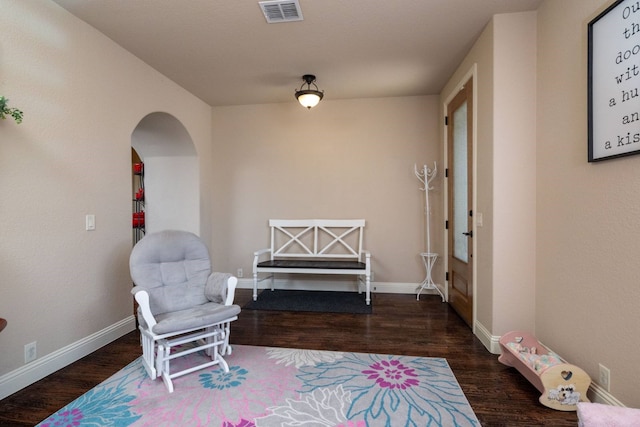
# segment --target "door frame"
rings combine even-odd
[[[472,166],[472,204],[471,208],[474,213],[474,237],[471,239],[473,256],[470,261],[472,264],[472,286],[473,290],[472,315],[472,332],[476,335],[477,305],[477,243],[479,234],[476,230],[477,226],[475,215],[477,211],[477,125],[478,104],[477,95],[478,88],[477,77],[477,63],[474,63],[458,82],[452,91],[446,97],[442,107],[443,116],[442,123],[447,115],[447,109],[448,105],[463,87],[469,79],[473,79],[472,96]],[[449,213],[449,202],[448,185],[446,181],[443,185],[444,205],[444,219],[447,220]],[[448,165],[448,137],[447,126],[443,126],[443,141],[444,165]],[[449,234],[453,230],[444,228],[444,244],[443,254],[449,254]],[[449,265],[448,256],[443,256],[445,273],[449,271]],[[448,280],[445,280],[445,297],[447,301],[449,297],[448,292],[449,285]]]

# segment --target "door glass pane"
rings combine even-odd
[[[464,262],[468,262],[468,240],[467,236],[461,233],[467,232],[468,222],[467,223],[468,203],[467,156],[467,104],[466,101],[454,112],[453,129],[453,181],[454,185],[453,192],[454,213],[453,222],[453,255],[457,258]]]

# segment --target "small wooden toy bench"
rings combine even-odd
[[[362,248],[365,219],[345,220],[330,220],[314,219],[292,220],[270,219],[269,223],[271,238],[270,248],[254,251],[253,272],[253,301],[257,299],[258,282],[271,278],[271,290],[274,289],[274,274],[288,274],[356,275],[358,279],[358,291],[362,292],[361,286],[364,285],[366,293],[366,304],[370,305],[371,257],[370,253]],[[265,278],[264,273],[268,274]]]
[[[577,366],[567,363],[556,354],[550,351],[545,347],[532,335],[525,332],[514,331],[503,335],[500,339],[501,355],[498,359],[501,363],[515,368],[542,393],[539,399],[540,403],[550,408],[563,411],[576,411],[578,402],[588,402],[587,393],[591,380],[587,373]]]

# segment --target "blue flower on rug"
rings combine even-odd
[[[130,411],[131,405],[128,405],[136,396],[126,394],[123,387],[107,388],[102,388],[98,387],[91,390],[42,422],[39,426],[42,427],[73,426],[113,426],[124,427],[130,425],[142,416],[136,415]]]
[[[237,387],[241,385],[246,380],[247,370],[238,366],[229,366],[229,372],[226,373],[222,370],[218,370],[205,373],[199,375],[199,380],[203,387],[211,389],[223,390],[228,388]]]
[[[332,363],[321,363],[314,366],[301,367],[297,376],[303,381],[302,393],[331,389],[341,386],[350,396],[341,400],[346,404],[345,415],[348,420],[365,420],[366,425],[405,426],[445,425],[450,426],[475,426],[479,424],[447,363],[446,359],[351,353],[344,353],[344,358]]]

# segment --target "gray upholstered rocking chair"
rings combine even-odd
[[[132,291],[139,306],[137,312],[143,352],[143,364],[152,381],[161,376],[169,392],[174,390],[173,378],[218,364],[227,373],[229,368],[223,356],[232,354],[229,342],[230,322],[236,320],[241,308],[233,303],[237,278],[229,274],[212,272],[208,249],[197,235],[185,231],[168,230],[146,235],[134,246],[130,258],[130,270],[134,285]],[[170,360],[203,350],[209,357],[202,364],[171,373]],[[175,348],[189,343],[191,346]]]

